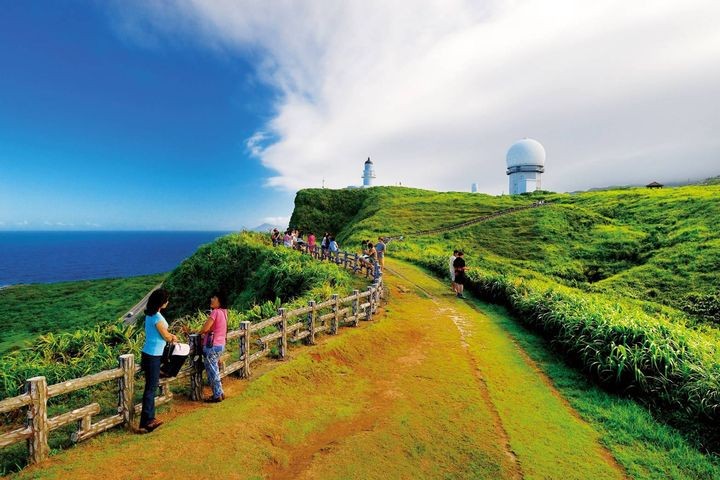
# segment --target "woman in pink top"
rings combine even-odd
[[[208,377],[208,381],[212,388],[213,396],[205,401],[210,402],[221,402],[225,398],[222,386],[219,369],[219,360],[225,348],[227,329],[227,317],[226,299],[225,295],[221,293],[217,293],[210,298],[210,306],[212,310],[205,323],[199,333],[203,335],[203,343],[204,363]]]
[[[307,240],[308,245],[308,249],[311,254],[315,251],[316,242],[316,238],[314,234],[310,233],[308,236],[308,242]]]

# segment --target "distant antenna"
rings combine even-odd
[[[324,190],[325,186],[325,180],[323,176],[322,183],[322,187]]]

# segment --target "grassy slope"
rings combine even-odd
[[[147,292],[164,279],[164,274],[125,278],[43,284],[23,285],[0,290],[0,328],[3,332],[0,348],[0,355],[13,349],[26,345],[40,334],[67,332],[117,320],[142,298]]]
[[[250,478],[320,478],[324,479],[367,478],[503,478],[623,478],[622,470],[612,463],[597,441],[597,433],[573,415],[491,318],[446,295],[446,286],[410,266],[392,265],[402,271],[403,278],[387,275],[391,298],[385,317],[356,329],[348,329],[314,347],[291,350],[292,360],[251,381],[227,386],[234,393],[221,405],[206,406],[175,419],[151,435],[133,436],[116,432],[54,458],[41,469],[34,468],[21,473],[22,478],[137,478],[152,470],[155,479],[206,475],[211,465],[214,476]],[[516,378],[522,378],[526,389],[520,389]],[[115,466],[122,461],[124,465],[120,472]],[[178,451],[196,452],[178,456]]]
[[[349,217],[339,236],[341,242],[357,244],[364,238],[377,238],[378,234],[393,235],[406,234],[406,242],[392,245],[392,250],[420,255],[460,247],[488,262],[484,266],[500,270],[512,266],[538,272],[566,285],[638,299],[645,299],[676,308],[682,307],[685,299],[692,292],[708,293],[720,290],[720,278],[715,271],[720,262],[720,185],[708,186],[692,186],[661,190],[629,189],[574,194],[537,194],[533,196],[496,197],[462,193],[442,193],[404,188],[374,188],[365,192],[365,200],[356,217]],[[415,231],[447,226],[502,209],[529,204],[540,198],[556,204],[499,218],[461,230],[432,236],[414,237],[407,235]],[[315,228],[302,214],[308,207],[300,206],[292,221]],[[313,190],[298,195],[298,200],[314,203]]]
[[[661,190],[629,189],[568,195],[542,195],[512,199],[520,204],[543,198],[553,200],[555,204],[498,218],[483,224],[432,236],[411,236],[409,232],[453,224],[464,219],[508,207],[508,198],[466,194],[445,194],[398,188],[374,188],[366,194],[373,202],[372,210],[364,206],[354,223],[348,223],[339,236],[345,244],[358,243],[363,238],[376,238],[378,234],[390,235],[406,234],[405,241],[389,244],[390,255],[430,266],[427,258],[446,257],[455,246],[466,250],[470,264],[483,270],[517,278],[534,279],[545,285],[569,285],[589,292],[598,291],[606,295],[591,301],[629,305],[628,313],[638,309],[655,317],[660,316],[678,323],[680,330],[693,321],[674,308],[689,291],[710,292],[718,288],[719,277],[705,274],[712,265],[718,265],[720,227],[720,186],[694,187]],[[606,397],[603,407],[588,398],[580,409],[585,417],[596,424],[622,423],[635,416],[641,418],[642,428],[626,430],[624,441],[664,436],[666,426],[652,419],[646,409],[628,400],[606,409],[613,397]],[[704,344],[708,353],[705,358],[717,358],[720,333],[717,328],[700,324],[698,332],[686,337]],[[635,455],[639,463],[655,454],[649,451]],[[648,449],[663,448],[648,440]],[[685,434],[695,436],[693,426]],[[424,200],[431,198],[437,203],[429,204]],[[707,443],[710,436],[696,442]]]

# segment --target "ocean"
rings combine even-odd
[[[122,232],[0,232],[0,287],[15,284],[39,283],[124,277],[168,272],[190,255],[201,245],[212,241],[228,232]]]

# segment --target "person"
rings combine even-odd
[[[451,287],[453,291],[457,294],[457,290],[455,280],[455,273],[454,262],[457,257],[458,252],[457,248],[450,257],[449,264],[449,271],[451,282]]]
[[[293,246],[293,240],[291,235],[291,231],[289,228],[285,233],[283,240],[283,244],[285,247],[292,248]]]
[[[464,254],[462,251],[458,251],[457,256],[453,263],[455,271],[455,275],[454,280],[456,286],[457,296],[459,298],[465,298],[463,294],[464,286],[467,280],[465,272],[467,267],[464,258]]]
[[[139,426],[142,431],[151,432],[164,423],[155,417],[155,397],[159,384],[161,360],[166,343],[177,343],[177,337],[168,331],[168,324],[161,312],[169,304],[169,294],[167,290],[161,288],[153,291],[147,301],[145,312],[145,342],[142,349],[141,358],[141,367],[145,376],[145,385],[142,400],[142,407]]]
[[[272,230],[271,237],[272,243],[274,247],[277,247],[280,241],[280,234],[279,229],[275,228]]]
[[[315,252],[316,244],[316,239],[315,235],[311,232],[308,236],[307,242],[309,254],[310,252],[311,254]]]
[[[321,247],[322,259],[326,258],[329,246],[329,235],[326,231],[321,241]]]
[[[330,254],[331,258],[333,254],[337,257],[339,253],[339,246],[334,237],[329,235],[328,240],[329,240],[328,247]]]
[[[374,245],[370,242],[368,241],[366,245],[367,245],[367,254],[368,262],[372,265],[376,264],[377,258],[377,252]]]
[[[225,399],[219,369],[219,360],[225,348],[227,331],[227,303],[226,296],[221,292],[216,292],[210,299],[210,304],[211,312],[198,334],[203,335],[202,339],[203,351],[203,359],[209,383],[212,389],[212,397],[206,399],[207,402],[218,403]]]
[[[384,259],[386,247],[386,245],[383,238],[382,237],[378,237],[378,241],[375,246],[375,249],[377,253],[377,259],[381,268],[384,268]]]

